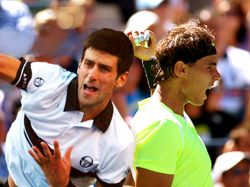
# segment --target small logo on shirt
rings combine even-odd
[[[82,157],[79,164],[82,166],[80,167],[86,168],[91,166],[92,164],[93,166],[93,159],[92,158],[88,156],[83,156],[85,157]]]
[[[44,79],[40,78],[42,77],[37,77],[36,79],[35,77],[34,84],[37,88],[38,87],[42,86],[44,83]]]
[[[26,73],[24,73],[22,77],[22,83],[20,87],[22,88],[26,88],[26,87],[28,83],[28,77]]]

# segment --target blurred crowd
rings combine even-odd
[[[187,106],[186,110],[193,121],[197,130],[207,147],[214,166],[214,180],[218,185],[226,187],[249,186],[250,152],[250,32],[250,0],[244,0],[123,0],[0,0],[0,52],[20,58],[24,57],[30,61],[42,61],[60,65],[71,71],[76,72],[84,41],[90,32],[100,28],[106,27],[127,32],[131,30],[152,30],[156,35],[159,41],[174,25],[194,19],[198,19],[206,24],[214,31],[216,38],[216,46],[219,58],[218,69],[222,78],[213,88],[207,91],[207,100],[202,107]],[[137,103],[140,100],[149,96],[150,92],[141,60],[135,58],[129,73],[129,80],[124,88],[117,89],[113,97],[113,101],[128,124],[138,108]],[[4,158],[4,144],[6,134],[21,104],[19,90],[0,81],[0,182],[5,181],[8,175]],[[235,181],[249,181],[236,184],[232,181],[236,177]],[[195,84],[199,84],[198,76]]]

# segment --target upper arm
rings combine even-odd
[[[136,147],[134,155],[134,168],[140,167],[152,170],[161,173],[174,174],[176,171],[176,164],[182,153],[182,137],[178,125],[173,122],[169,120],[161,120],[154,123],[154,124],[136,134]]]
[[[141,168],[137,167],[139,168],[136,168],[136,187],[160,187],[158,186],[170,187],[172,183],[174,176],[175,175],[164,174],[156,172]]]
[[[1,79],[10,83],[15,79],[17,72],[21,63],[19,60],[13,57],[7,55],[1,54],[0,55],[0,79]]]

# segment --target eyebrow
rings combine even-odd
[[[217,63],[218,62],[214,62],[210,61],[205,63],[208,65],[215,65],[216,67]]]
[[[103,68],[107,69],[111,71],[113,68],[111,66],[103,64],[98,64],[98,67],[99,65],[102,69]]]
[[[88,58],[85,58],[82,60],[94,63],[95,61]]]
[[[101,63],[98,63],[98,65],[99,67],[107,69],[111,71],[113,68],[112,66]],[[85,61],[93,63],[95,63],[97,62],[88,58],[84,58]]]

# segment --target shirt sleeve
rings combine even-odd
[[[14,85],[19,88],[25,90],[27,89],[27,86],[32,77],[31,64],[31,62],[27,62],[24,58],[20,58],[21,63],[18,70],[15,78],[11,84]]]
[[[180,156],[182,152],[182,146],[183,144],[180,130],[177,124],[169,120],[162,120],[156,122],[149,126],[138,134],[136,136],[136,147],[134,161],[134,167],[139,167],[153,171],[161,173],[170,174],[175,174],[176,167],[177,161]]]
[[[52,64],[45,62],[29,62],[24,59],[25,58],[20,58],[21,63],[16,75],[15,79],[13,80],[11,84],[27,92],[32,92],[39,91],[39,93],[42,87],[44,91],[45,89],[43,88],[47,88],[47,92],[49,90],[56,90],[61,88],[66,84],[72,80],[76,75],[76,74],[66,70],[58,65]]]
[[[125,180],[124,179],[126,178],[130,168],[132,160],[134,148],[134,144],[132,143],[131,143],[124,149],[114,154],[113,156],[109,157],[111,159],[105,159],[105,161],[100,170],[102,172],[97,172],[97,178],[100,183],[101,184],[106,183],[106,185],[110,186],[122,186]]]

